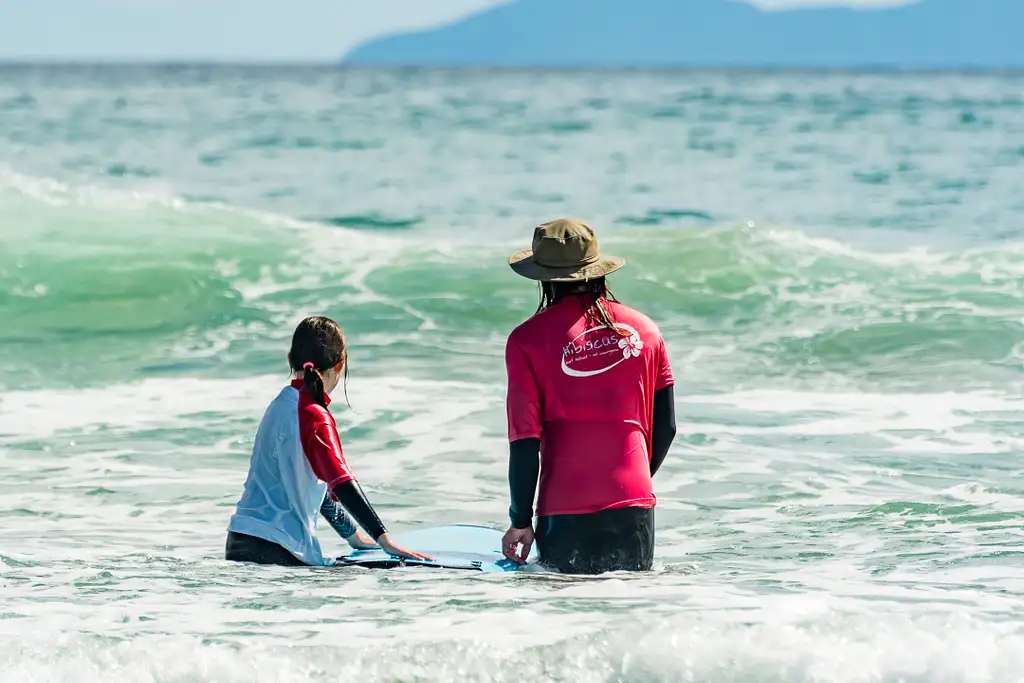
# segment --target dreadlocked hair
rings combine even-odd
[[[566,296],[578,294],[588,295],[591,299],[587,309],[586,314],[591,322],[603,325],[617,334],[624,337],[628,337],[629,333],[616,327],[603,301],[619,302],[608,286],[604,277],[578,282],[561,282],[543,281],[539,282],[540,292],[540,299],[537,314]]]

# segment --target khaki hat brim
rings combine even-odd
[[[618,270],[625,265],[626,261],[622,258],[603,254],[596,262],[581,267],[575,266],[563,268],[554,268],[541,265],[534,261],[532,249],[526,249],[512,254],[509,258],[509,264],[513,271],[521,276],[532,280],[560,282],[569,282],[590,280],[605,276]]]

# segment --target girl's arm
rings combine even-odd
[[[392,543],[385,527],[367,500],[344,458],[337,429],[325,408],[315,404],[301,408],[299,418],[300,436],[304,452],[313,472],[321,481],[325,481],[334,497],[387,553],[411,559],[432,559],[424,555],[406,549]]]
[[[332,492],[335,497],[359,522],[376,541],[380,548],[392,555],[412,559],[429,560],[434,558],[404,548],[392,542],[386,529],[372,506],[366,498],[359,483],[354,478],[333,486]]]
[[[365,496],[358,482],[353,479],[337,485],[332,489],[332,493],[342,506],[352,514],[368,532],[371,538],[376,539],[388,532],[376,512]]]
[[[367,549],[377,547],[371,538],[366,536],[342,507],[337,504],[328,493],[324,498],[320,511],[331,527],[354,549]]]
[[[329,495],[325,495],[324,499],[320,508],[320,512],[330,525],[342,538],[347,539],[355,534],[357,530],[356,524],[346,512],[341,507],[337,505]]]

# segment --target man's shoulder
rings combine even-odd
[[[627,305],[617,302],[608,302],[609,311],[613,320],[616,322],[625,324],[636,329],[641,336],[652,336],[657,338],[661,338],[661,330],[657,323],[647,315]]]

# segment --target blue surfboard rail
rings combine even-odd
[[[430,556],[435,559],[426,561],[397,558],[379,549],[359,550],[337,558],[335,566],[355,566],[367,568],[391,568],[399,566],[416,566],[497,573],[515,571],[521,568],[518,564],[505,558],[501,551],[502,531],[482,526],[459,524],[424,528],[391,534],[395,543],[402,546]],[[530,560],[535,559],[533,550]]]

